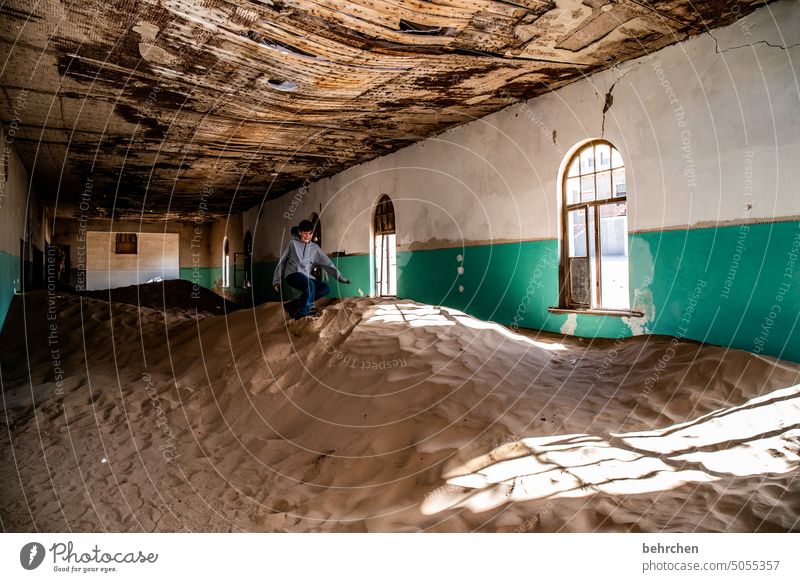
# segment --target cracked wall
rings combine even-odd
[[[475,314],[507,322],[522,299],[531,273],[558,250],[559,220],[559,173],[566,156],[578,143],[601,136],[612,142],[624,156],[627,176],[632,299],[647,300],[645,320],[577,316],[574,329],[577,335],[614,337],[635,332],[678,334],[698,280],[704,280],[702,309],[695,311],[685,337],[800,359],[800,342],[789,314],[770,319],[769,307],[780,297],[780,274],[787,271],[792,310],[800,311],[800,271],[790,264],[800,217],[800,143],[800,109],[795,69],[800,31],[797,3],[784,1],[763,8],[729,26],[614,67],[556,91],[519,104],[327,178],[244,214],[245,228],[252,228],[256,236],[255,259],[269,266],[290,226],[315,211],[322,216],[325,251],[349,254],[339,259],[344,271],[349,264],[361,284],[338,292],[356,295],[370,286],[370,218],[379,195],[388,194],[394,201],[400,251],[399,292],[402,296],[464,308]],[[567,318],[545,311],[557,302],[557,271],[552,267],[525,320],[528,326],[558,331]],[[771,329],[766,339],[758,337],[765,321]],[[746,227],[745,247],[739,242]]]
[[[766,221],[798,215],[796,196],[798,144],[797,93],[790,53],[765,43],[793,45],[792,38],[799,38],[796,3],[782,2],[747,17],[748,45],[717,55],[717,41],[705,35],[612,68],[557,91],[517,105],[325,179],[264,205],[262,224],[271,228],[257,237],[256,259],[274,259],[281,229],[295,223],[299,217],[322,210],[328,251],[369,252],[369,216],[380,193],[390,194],[398,211],[399,245],[406,249],[508,241],[552,239],[558,236],[558,170],[569,150],[581,141],[603,136],[620,149],[628,168],[630,229],[635,232],[681,227],[699,227],[739,221]],[[714,31],[724,50],[742,44],[741,23]],[[759,196],[745,196],[744,174],[745,152],[750,152],[751,181],[758,183]],[[604,111],[611,90],[614,103]]]

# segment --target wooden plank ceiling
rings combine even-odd
[[[764,2],[655,0],[355,0],[4,0],[0,9],[0,119],[6,129],[13,128],[13,144],[32,174],[36,186],[64,212],[75,212],[82,193],[91,192],[90,204],[95,214],[177,219],[195,217],[202,199],[215,215],[246,209],[298,187],[308,178],[325,176],[500,109],[517,100],[547,92],[605,67],[642,55],[746,15]]]

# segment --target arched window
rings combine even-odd
[[[397,292],[396,271],[396,237],[394,208],[391,199],[386,195],[382,195],[377,204],[374,217],[374,248],[375,270],[375,295],[380,296],[395,296]]]
[[[230,286],[230,263],[229,242],[227,237],[225,237],[223,242],[222,263],[222,287],[226,288]]]
[[[561,275],[562,305],[568,308],[630,310],[628,258],[627,215],[625,167],[619,151],[608,141],[598,140],[587,143],[570,158],[562,185],[562,266]]]

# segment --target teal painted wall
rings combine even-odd
[[[222,267],[209,267],[209,278],[210,284],[212,289],[221,284],[222,280]],[[229,274],[230,280],[232,280],[233,273],[231,268],[231,272]]]
[[[325,280],[331,286],[331,295],[337,297],[368,297],[371,291],[370,282],[370,257],[367,255],[349,255],[331,258],[339,270],[344,276],[353,282],[349,285],[341,284],[329,277]]]
[[[0,251],[0,330],[4,323],[9,307],[14,295],[20,284],[20,261],[19,257]]]
[[[800,362],[800,221],[635,234],[629,236],[632,303],[650,317],[643,324],[643,332],[672,335],[766,354]],[[453,307],[479,317],[510,325],[558,332],[568,316],[548,313],[547,308],[558,303],[558,254],[557,240],[541,241],[398,253],[398,296]],[[577,315],[574,335],[585,337],[625,337],[633,334],[629,325],[620,317]]]
[[[649,332],[682,336],[723,346],[728,346],[800,362],[800,221],[637,234],[631,237],[631,262],[632,286],[649,289],[656,317],[648,326]]]
[[[180,279],[195,283],[207,289],[212,289],[211,280],[211,268],[205,267],[198,268],[181,268],[179,273]]]
[[[370,288],[370,261],[369,256],[363,255],[348,256],[332,257],[334,263],[343,275],[352,281],[351,285],[340,284],[325,274],[324,279],[331,288],[331,297],[369,296]],[[253,270],[254,297],[257,304],[266,301],[280,301],[280,296],[272,291],[272,280],[276,264],[275,260],[270,262],[254,263]],[[294,291],[284,284],[284,298],[297,296]]]
[[[398,253],[398,296],[433,304],[449,306],[483,319],[496,321],[508,325],[558,332],[567,319],[565,314],[550,314],[547,309],[558,304],[558,244],[556,240],[537,241]],[[617,317],[578,316],[575,335],[587,337],[614,337],[630,335],[630,329]]]
[[[800,361],[800,221],[632,234],[629,239],[632,304],[647,315],[639,332],[671,335]],[[398,296],[430,304],[453,307],[480,318],[521,327],[559,332],[569,316],[549,313],[547,309],[558,303],[558,244],[556,240],[539,241],[404,252],[398,252]],[[354,284],[348,287],[329,281],[334,297],[370,295],[370,257],[363,255],[334,258],[336,265]],[[621,317],[577,315],[574,334],[583,337],[627,337],[634,332]],[[270,287],[275,263],[256,264],[255,279],[258,300],[275,300]]]

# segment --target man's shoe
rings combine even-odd
[[[305,314],[297,313],[293,316],[293,319],[300,320],[306,318],[317,319],[322,315],[319,311],[313,308],[309,312]]]

